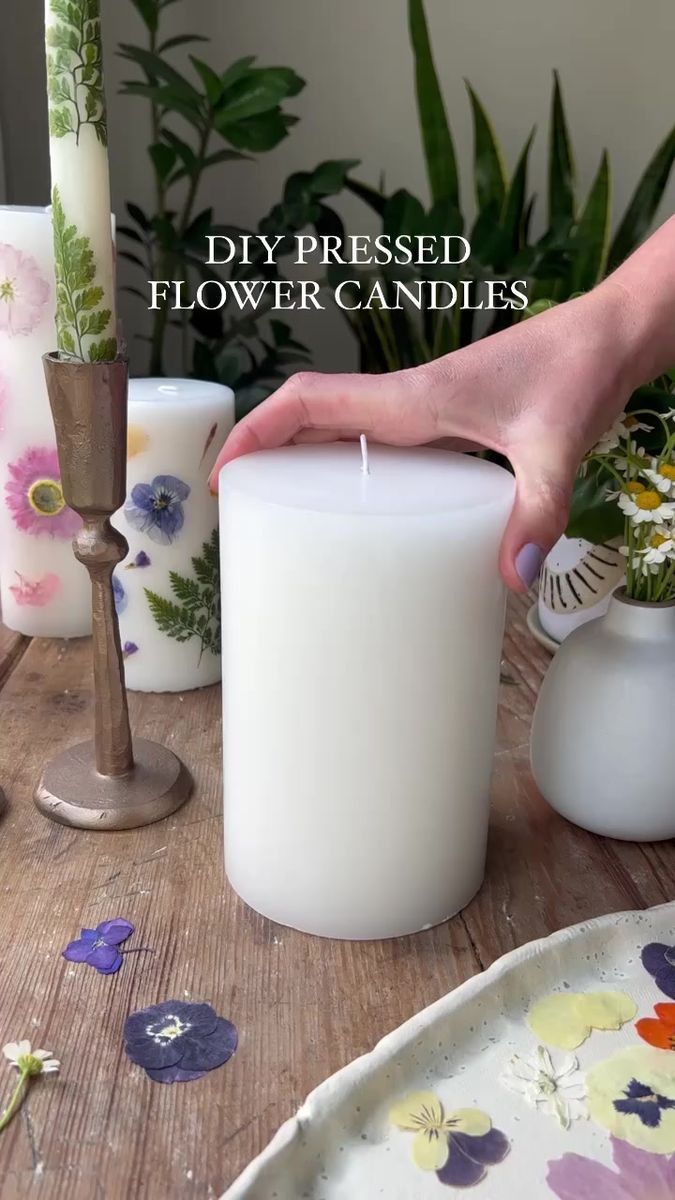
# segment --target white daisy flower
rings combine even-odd
[[[578,1059],[571,1053],[553,1054],[542,1045],[528,1058],[524,1059],[516,1054],[507,1064],[500,1076],[500,1081],[510,1090],[520,1095],[534,1107],[557,1118],[563,1128],[568,1129],[573,1120],[588,1117],[585,1104],[586,1088],[583,1072],[579,1068]]]
[[[645,565],[657,570],[666,561],[675,558],[675,542],[672,529],[662,533],[657,531],[651,536],[647,545],[639,554]]]
[[[614,461],[614,465],[619,472],[625,473],[635,468],[634,458],[642,459],[646,459],[646,452],[644,447],[638,446],[634,440],[630,440],[628,446],[628,453],[631,457],[618,456]],[[638,469],[644,473],[643,468]]]
[[[659,465],[658,460],[652,459],[651,469],[643,469],[642,473],[659,492],[665,495],[675,495],[675,463],[663,463]]]
[[[5,1044],[2,1051],[5,1057],[20,1072],[25,1072],[30,1075],[57,1072],[60,1066],[59,1062],[55,1060],[51,1051],[40,1049],[32,1050],[30,1040],[21,1040],[23,1041]]]
[[[664,502],[659,492],[654,488],[647,488],[638,482],[633,481],[627,484],[627,489],[618,499],[618,505],[622,512],[636,525],[643,523],[661,524],[672,521],[675,517],[675,504]]]
[[[593,450],[594,454],[603,454],[607,453],[616,447],[622,439],[628,439],[638,431],[650,432],[652,427],[641,422],[631,415],[623,412],[614,422],[610,428],[599,440]]]

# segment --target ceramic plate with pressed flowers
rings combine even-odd
[[[652,910],[612,915],[578,925],[514,951],[385,1037],[375,1049],[322,1084],[224,1196],[223,1200],[427,1200],[465,1194],[489,1200],[511,1200],[515,1197],[567,1200],[645,1200],[646,1196],[675,1196],[675,903]]]

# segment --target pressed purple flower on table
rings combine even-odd
[[[94,929],[85,928],[81,930],[80,938],[70,943],[62,953],[63,957],[71,962],[86,963],[102,974],[111,974],[116,972],[122,964],[122,954],[118,948],[134,931],[134,926],[124,919],[118,918],[102,922]]]
[[[56,449],[34,447],[27,449],[19,460],[8,465],[9,480],[5,485],[6,503],[16,526],[23,532],[34,535],[46,535],[67,539],[73,537],[82,525],[81,518],[65,504],[61,483],[60,471]]]
[[[131,1061],[145,1069],[149,1077],[155,1082],[172,1083],[193,1080],[222,1065],[233,1055],[237,1046],[237,1032],[235,1026],[225,1018],[219,1017],[209,1004],[169,1000],[133,1013],[126,1020],[124,1030],[126,1052]]]
[[[160,544],[168,545],[174,541],[183,527],[185,518],[183,504],[190,494],[190,487],[173,475],[159,475],[154,478],[150,484],[140,483],[135,485],[125,506],[124,513],[130,525]]]
[[[675,947],[660,943],[650,943],[643,948],[641,956],[643,965],[648,973],[653,977],[658,988],[671,999],[675,999]]]
[[[481,1182],[487,1174],[488,1168],[501,1162],[509,1152],[510,1144],[504,1133],[492,1127],[489,1132],[481,1136],[473,1136],[452,1131],[448,1136],[449,1154],[446,1164],[436,1172],[438,1180],[443,1184],[456,1188],[465,1188],[472,1187]]]
[[[33,257],[3,242],[0,246],[0,330],[11,335],[26,335],[31,333],[41,321],[50,295],[50,288]]]
[[[560,1159],[549,1161],[547,1180],[549,1188],[559,1200],[672,1200],[675,1195],[675,1155],[665,1156],[638,1149],[612,1136],[611,1141],[614,1164],[613,1168],[581,1155],[567,1152]]]

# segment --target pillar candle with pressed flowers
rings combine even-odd
[[[73,556],[70,541],[82,522],[64,503],[54,430],[42,364],[42,355],[53,349],[55,312],[55,276],[51,218],[48,209],[8,208],[0,208],[0,591],[4,624],[28,636],[78,637],[91,632],[90,585],[85,571]]]
[[[130,382],[127,501],[113,521],[129,541],[130,555],[116,571],[113,582],[124,655],[127,686],[130,690],[180,692],[212,684],[220,680],[220,595],[218,541],[218,505],[207,484],[218,450],[234,424],[234,397],[230,389],[214,383],[175,379],[137,379]]]
[[[116,314],[106,111],[103,77],[100,0],[46,0],[45,11],[52,199],[57,290],[57,348],[62,356],[86,362],[114,361],[117,355]]]

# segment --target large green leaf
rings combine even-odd
[[[178,95],[188,102],[197,106],[200,102],[200,95],[190,82],[161,56],[143,48],[127,44],[120,44],[120,56],[134,62],[142,68],[150,79],[164,81]]]
[[[384,234],[394,239],[399,236],[404,235],[414,236],[423,235],[426,231],[426,215],[422,205],[418,199],[402,188],[388,200],[383,220],[383,228]]]
[[[572,256],[572,264],[568,289],[572,292],[583,292],[591,289],[603,278],[606,266],[611,226],[611,172],[607,152],[603,151],[600,165],[582,213],[570,239],[570,249]]]
[[[291,70],[284,68],[254,68],[232,85],[226,87],[217,110],[218,127],[222,133],[224,126],[229,125],[270,112],[283,100],[298,93],[304,86],[304,81]]]
[[[646,168],[637,186],[612,243],[609,255],[609,270],[613,269],[627,257],[648,232],[662,198],[675,158],[675,126],[659,147]]]
[[[458,209],[460,204],[458,171],[454,145],[432,53],[423,0],[409,0],[409,20],[411,39],[415,58],[417,102],[428,176],[433,203],[449,199]]]
[[[585,476],[579,476],[575,483],[566,535],[571,538],[582,538],[594,544],[601,544],[621,535],[624,527],[624,517],[616,502],[607,499],[607,493],[616,488],[616,483],[601,469],[590,469]]]
[[[560,221],[575,219],[575,167],[573,153],[568,131],[561,88],[558,74],[555,70],[551,109],[551,120],[549,138],[549,165],[548,184],[549,226],[554,226]]]
[[[508,184],[507,175],[501,151],[491,122],[480,100],[468,81],[465,81],[471,104],[474,128],[474,180],[477,204],[479,212],[492,205],[502,208]]]
[[[259,153],[273,149],[286,137],[290,128],[297,123],[298,118],[283,113],[278,109],[272,109],[255,116],[232,123],[228,121],[221,124],[217,116],[215,123],[217,129],[226,140],[237,149]]]

